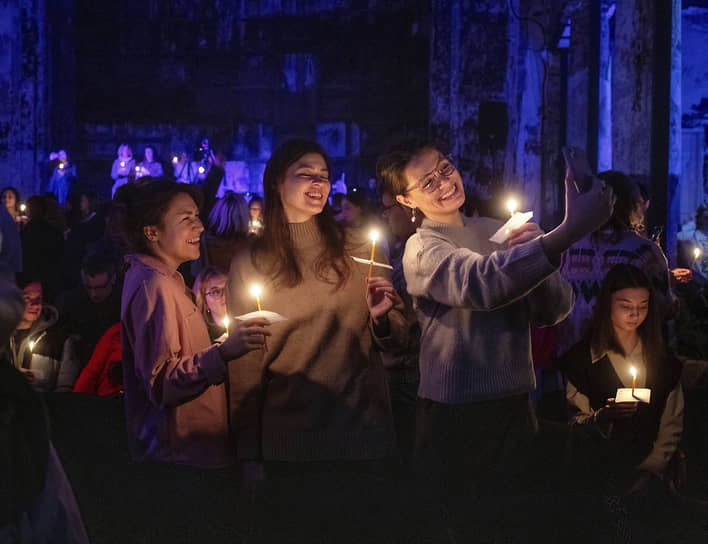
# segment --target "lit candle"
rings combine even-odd
[[[136,166],[135,169],[136,172],[139,172],[140,171],[140,167],[138,166]]]
[[[261,290],[260,286],[254,284],[251,288],[251,293],[256,299],[258,311],[261,311],[261,307],[260,300]]]
[[[26,205],[25,204],[21,204],[20,206],[20,210],[23,214],[24,213],[26,209]]]
[[[510,211],[510,215],[513,217],[515,213],[518,206],[518,204],[516,200],[512,198],[507,201],[507,207]]]
[[[694,254],[694,260],[696,260],[700,257],[701,253],[701,249],[699,247],[695,247],[693,252]]]
[[[199,166],[198,171],[201,175],[202,174],[205,172],[205,168],[203,166]]]
[[[59,164],[59,169],[63,169],[62,170],[64,169],[64,164],[62,163]]]
[[[637,373],[635,367],[632,366],[630,369],[630,373],[632,374],[632,394],[634,397],[636,381],[636,377]]]
[[[31,353],[32,352],[35,345],[35,343],[34,341],[30,341],[29,344],[29,348]]]
[[[177,156],[173,156],[172,161],[175,164],[177,164],[179,160]]]
[[[374,258],[375,247],[379,234],[377,230],[371,230],[370,237],[372,241],[371,253],[369,266],[368,277],[371,278]]]
[[[120,162],[120,167],[124,167],[125,166],[125,162],[123,161]]]
[[[228,316],[225,316],[223,320],[223,324],[226,330],[226,334],[228,337],[229,331],[229,324],[230,320]]]

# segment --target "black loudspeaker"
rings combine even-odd
[[[480,103],[479,108],[478,122],[480,147],[493,151],[505,148],[508,129],[508,123],[507,104],[503,102],[489,101]]]

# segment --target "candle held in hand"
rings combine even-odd
[[[518,202],[514,199],[512,198],[507,201],[507,207],[509,210],[511,216],[513,217],[518,207]]]
[[[701,249],[697,247],[695,247],[693,252],[694,254],[694,260],[696,260],[700,257],[701,253]]]
[[[371,252],[369,268],[368,273],[368,277],[370,278],[372,274],[373,263],[374,259],[375,247],[379,234],[377,230],[371,230],[370,237],[372,241],[372,245]]]
[[[229,326],[230,320],[228,316],[225,316],[223,320],[223,324],[226,330],[226,334],[228,337],[229,331]]]

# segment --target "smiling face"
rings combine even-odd
[[[283,180],[278,189],[287,221],[291,223],[299,223],[307,221],[313,216],[321,213],[327,201],[330,189],[329,173],[325,159],[320,154],[309,153],[304,155],[288,167]]]
[[[411,208],[418,208],[427,217],[434,221],[449,224],[461,224],[461,218],[459,208],[464,204],[465,196],[461,176],[457,170],[443,155],[439,150],[432,148],[425,148],[408,162],[403,172],[407,182],[407,193],[396,197],[399,202]],[[429,187],[432,192],[425,192]]]
[[[200,234],[204,229],[198,215],[199,211],[197,206],[192,197],[185,193],[178,193],[172,200],[162,220],[160,225],[152,225],[144,227],[144,234],[148,241],[153,255],[176,270],[178,266],[185,262],[198,259],[200,255]]]
[[[616,333],[620,334],[633,333],[643,323],[647,316],[649,304],[650,292],[645,288],[627,288],[616,291],[612,294],[611,301],[611,320]]]

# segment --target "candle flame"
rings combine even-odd
[[[30,341],[29,343],[29,347],[30,351],[33,351],[34,345],[35,347],[35,343],[34,341]]]
[[[26,206],[25,204],[21,204],[20,207],[21,212],[24,212],[26,210]]]
[[[635,367],[631,366],[633,367],[630,367],[630,372],[633,378],[636,378],[637,374]]]
[[[174,163],[178,163],[179,160],[177,156],[173,156],[172,161]]]
[[[223,323],[224,327],[228,330],[228,325],[229,327],[230,320],[228,316],[226,316],[225,318],[224,316]]]
[[[60,169],[64,169],[64,164],[62,163],[60,163],[59,166]]]
[[[695,247],[694,250],[694,258],[697,259],[700,257],[701,253],[701,249],[697,247]]]
[[[251,293],[254,297],[259,298],[261,294],[261,287],[258,285],[253,285],[251,288]]]
[[[507,201],[507,206],[509,210],[511,215],[514,215],[518,206],[518,204],[516,200],[512,198]]]
[[[125,162],[121,161],[120,164],[121,167],[124,167],[125,166]]]
[[[205,170],[203,166],[200,166],[198,169],[199,173],[204,173]]]
[[[136,172],[139,172],[140,171],[140,167],[138,166],[135,167]]]
[[[372,230],[370,233],[370,237],[373,243],[375,243],[377,240],[379,236],[379,232],[376,230]]]

